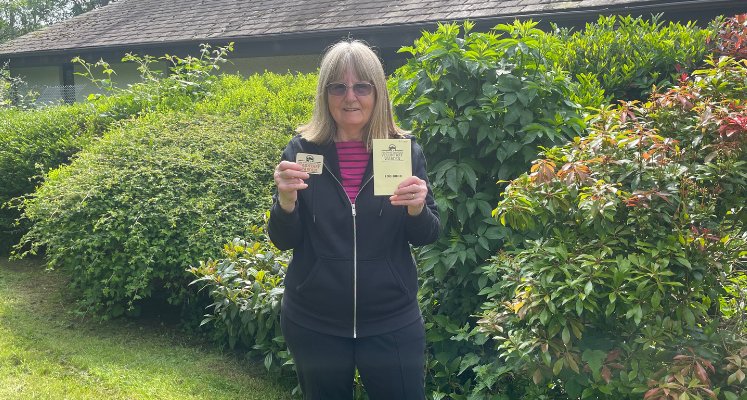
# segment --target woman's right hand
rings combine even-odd
[[[310,178],[308,174],[302,171],[302,165],[288,161],[282,161],[275,167],[274,178],[275,182],[278,188],[278,200],[279,204],[283,210],[289,213],[295,209],[295,203],[297,199],[297,191],[304,189],[309,186],[302,180]]]

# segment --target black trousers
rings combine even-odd
[[[396,331],[380,335],[353,339],[328,335],[310,330],[296,324],[281,315],[281,327],[287,345],[294,359],[297,376],[305,400],[352,400],[355,368],[357,367],[364,387],[371,400],[424,400],[424,367],[425,333],[422,319]]]

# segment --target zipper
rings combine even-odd
[[[354,297],[353,301],[354,305],[353,322],[353,338],[357,338],[357,238],[356,215],[356,208],[345,191],[342,184],[332,172],[326,164],[323,166],[328,170],[330,174],[338,183],[345,193],[345,198],[347,198],[351,206],[353,221],[353,239],[354,243],[353,250],[353,257],[354,288]],[[356,196],[357,197],[368,183],[373,179],[373,175],[364,183],[362,183]]]

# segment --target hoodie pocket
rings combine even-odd
[[[401,310],[411,302],[410,294],[396,270],[389,259],[385,257],[371,260],[358,260],[358,280],[357,284],[358,296],[358,319],[373,319],[395,313]]]
[[[306,279],[296,289],[300,301],[299,305],[312,313],[334,319],[353,319],[353,260],[318,258]]]

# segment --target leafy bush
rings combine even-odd
[[[693,79],[644,104],[634,102],[603,110],[590,122],[591,135],[543,152],[530,173],[522,175],[507,188],[495,212],[501,222],[517,230],[536,229],[540,236],[521,249],[499,253],[483,275],[492,283],[480,292],[492,301],[481,322],[482,328],[497,340],[495,347],[501,358],[493,363],[521,379],[554,388],[557,398],[650,399],[747,398],[744,388],[747,348],[747,328],[743,317],[747,296],[747,116],[746,92],[747,64],[723,57],[705,70],[694,72]],[[500,392],[501,388],[489,382],[480,382],[486,394]]]
[[[44,245],[50,267],[63,268],[71,278],[71,284],[81,295],[83,308],[116,316],[127,310],[138,313],[136,301],[163,289],[173,304],[181,304],[188,299],[186,266],[215,255],[213,249],[229,237],[243,236],[250,225],[261,220],[262,212],[268,208],[273,168],[287,139],[285,135],[267,130],[249,130],[244,123],[231,118],[172,113],[146,115],[139,120],[126,123],[80,153],[71,165],[52,171],[34,195],[26,198],[21,204],[24,216],[35,223],[18,247],[29,243],[32,253]]]
[[[42,172],[69,162],[70,158],[95,136],[100,135],[105,126],[97,116],[95,106],[88,104],[76,104],[68,106],[49,107],[35,111],[31,110],[26,111],[13,109],[0,111],[0,206],[15,197],[31,193],[39,183],[37,178]],[[5,206],[0,213],[0,253],[6,253],[25,231],[25,225],[17,226],[13,223],[19,216],[18,212]]]
[[[282,75],[269,72],[261,74],[256,74],[245,79],[239,75],[223,75],[213,89],[213,93],[195,107],[195,112],[216,115],[230,115],[246,122],[250,127],[267,126],[290,135],[295,133],[295,129],[300,125],[307,122],[313,106],[317,79],[317,74],[290,74]]]
[[[187,270],[197,278],[192,283],[208,289],[211,297],[215,302],[211,305],[213,313],[207,315],[202,324],[212,321],[217,325],[222,325],[227,329],[229,345],[233,349],[237,341],[246,348],[252,349],[249,354],[263,357],[265,366],[269,371],[276,372],[286,365],[291,365],[292,361],[281,332],[279,315],[282,296],[284,291],[283,284],[287,264],[290,254],[281,252],[270,243],[263,228],[254,225],[248,235],[250,240],[235,239],[225,245],[222,252],[223,258],[218,260],[200,261],[199,267],[191,267]]]
[[[82,66],[85,72],[76,74],[86,77],[94,83],[103,94],[91,94],[87,100],[106,104],[107,110],[102,114],[116,118],[120,116],[130,117],[152,112],[187,111],[192,109],[195,104],[210,95],[219,77],[214,73],[220,69],[219,65],[228,61],[226,57],[233,49],[233,43],[211,50],[211,45],[201,44],[200,57],[188,56],[182,59],[176,56],[166,56],[159,58],[171,64],[169,74],[164,78],[162,71],[151,70],[151,64],[157,59],[148,55],[141,57],[128,52],[121,62],[136,62],[141,75],[141,82],[118,88],[112,78],[116,73],[107,62],[101,60],[93,64],[77,57],[72,60]],[[95,77],[92,70],[97,67],[103,68],[104,78]]]
[[[277,132],[289,132],[310,114],[313,101],[315,74],[281,75],[269,73],[253,76],[246,81],[237,75],[216,76],[210,73],[218,70],[232,48],[230,44],[213,50],[203,44],[200,58],[188,57],[183,59],[171,56],[167,60],[172,64],[170,76],[162,79],[160,72],[150,69],[153,57],[129,55],[124,60],[138,62],[143,81],[123,89],[114,87],[111,76],[116,73],[103,61],[95,65],[76,59],[87,70],[82,75],[90,79],[108,95],[92,95],[87,104],[81,104],[52,106],[23,112],[17,110],[3,111],[0,127],[0,195],[0,205],[15,197],[32,193],[42,172],[35,165],[39,165],[46,171],[64,164],[92,138],[101,136],[117,121],[138,117],[151,113],[166,113],[176,110],[209,114],[236,116],[253,128],[269,127]],[[20,213],[7,208],[0,210],[0,254],[8,251],[28,229],[27,225],[13,225]],[[97,66],[104,67],[105,78],[93,77],[91,70]]]
[[[487,335],[479,330],[471,316],[479,313],[483,297],[477,294],[490,283],[491,275],[480,273],[489,258],[504,246],[521,246],[528,240],[536,240],[541,233],[535,230],[512,230],[494,220],[488,212],[491,202],[499,197],[501,181],[512,179],[528,171],[537,152],[586,133],[585,126],[579,115],[594,114],[578,107],[598,107],[616,96],[640,97],[653,85],[666,86],[680,78],[685,70],[701,64],[706,53],[705,40],[712,28],[702,30],[690,24],[664,26],[656,21],[623,18],[615,29],[615,18],[603,18],[596,24],[590,24],[585,32],[572,34],[566,30],[544,35],[529,23],[498,26],[489,34],[466,33],[459,38],[457,26],[443,26],[435,33],[426,33],[408,50],[415,56],[397,74],[390,86],[395,94],[395,111],[400,122],[417,133],[431,166],[432,180],[447,237],[421,251],[422,282],[420,296],[427,329],[427,382],[429,398],[473,399],[536,398],[556,394],[563,397],[561,385],[549,392],[495,359],[501,350],[487,344]],[[570,70],[573,79],[557,70]],[[514,206],[519,210],[529,207],[518,203]],[[592,69],[593,73],[581,73],[583,68]]]
[[[92,65],[78,58],[72,60],[84,66],[87,72],[82,74],[90,79],[101,89],[109,92],[110,96],[92,95],[88,104],[56,105],[35,109],[24,107],[24,97],[19,93],[23,82],[16,78],[11,78],[6,68],[0,69],[0,109],[7,108],[0,123],[0,188],[0,206],[15,197],[32,193],[38,182],[35,178],[44,172],[64,164],[92,138],[101,136],[117,121],[141,115],[148,112],[190,108],[194,102],[202,98],[218,78],[208,73],[218,68],[217,63],[225,61],[225,56],[232,47],[220,48],[210,53],[209,46],[204,45],[200,59],[169,57],[173,64],[171,76],[162,81],[157,78],[157,72],[147,69],[152,58],[147,56],[143,59],[130,54],[125,60],[140,62],[144,81],[124,89],[115,89],[110,78],[115,72],[102,60],[95,66],[102,66],[109,79],[97,79],[91,75]],[[6,206],[0,213],[0,254],[7,252],[28,229],[26,221],[20,225],[14,224],[20,214]]]
[[[540,146],[547,147],[564,142],[583,133],[585,125],[579,114],[579,106],[570,99],[575,97],[568,75],[551,70],[539,47],[546,34],[534,28],[535,23],[517,23],[513,25],[499,25],[491,33],[469,33],[472,23],[465,23],[463,38],[457,25],[443,25],[434,33],[427,33],[411,47],[402,50],[413,54],[407,65],[398,70],[391,83],[397,116],[401,124],[416,131],[430,165],[431,181],[446,235],[433,245],[424,247],[420,256],[424,276],[419,295],[426,324],[429,353],[426,378],[430,398],[439,399],[446,395],[459,400],[469,391],[474,378],[471,368],[483,358],[487,360],[492,356],[481,349],[487,337],[482,335],[471,343],[444,339],[460,335],[469,317],[479,309],[479,292],[488,280],[475,273],[480,265],[500,248],[511,231],[493,220],[491,201],[499,197],[502,188],[495,181],[514,178],[528,169]]]
[[[216,260],[200,261],[199,267],[191,267],[187,270],[196,278],[192,283],[209,290],[210,296],[215,302],[207,307],[212,309],[212,313],[205,315],[202,325],[212,321],[217,331],[225,330],[231,348],[238,344],[249,350],[248,357],[261,356],[269,373],[287,373],[293,369],[293,360],[281,332],[279,315],[284,287],[284,279],[290,252],[281,252],[271,244],[264,227],[253,226],[247,240],[236,238],[224,245],[222,252],[223,258]],[[364,400],[368,398],[356,370],[354,385],[354,398]],[[292,396],[300,391],[300,385],[292,391]]]
[[[714,53],[720,56],[727,56],[736,59],[743,59],[747,58],[747,14],[741,14],[728,19],[719,25],[718,28],[712,37],[709,37],[709,43],[711,43]]]
[[[567,29],[555,29],[555,34],[546,36],[543,53],[559,68],[570,72],[573,77],[581,82],[588,80],[597,81],[611,100],[641,100],[646,98],[654,85],[659,88],[670,86],[678,81],[680,75],[701,66],[709,51],[706,41],[716,30],[717,19],[704,30],[691,23],[684,25],[677,23],[663,24],[657,15],[650,19],[613,16],[600,16],[597,22],[587,24],[583,31],[573,32]]]

